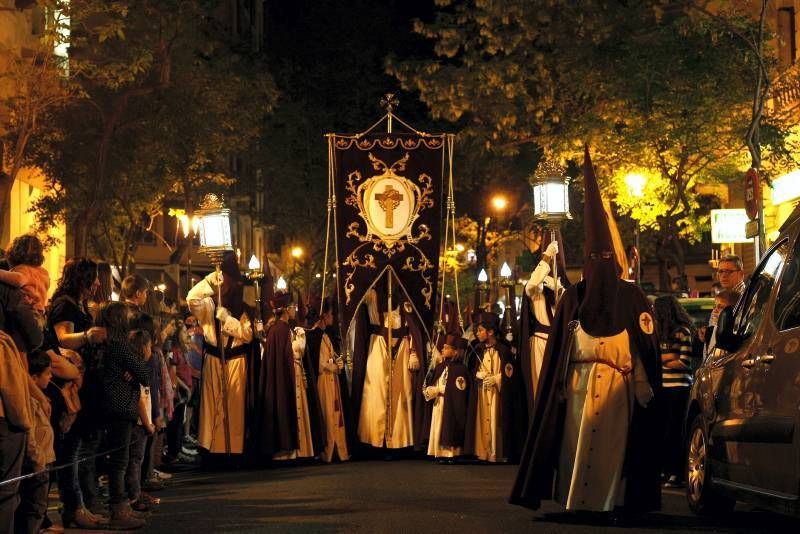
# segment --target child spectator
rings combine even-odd
[[[35,533],[39,531],[47,511],[49,476],[45,469],[55,461],[54,444],[54,434],[46,408],[35,395],[31,395],[31,403],[32,427],[28,430],[26,454],[22,474],[33,474],[35,475],[22,481],[19,488],[20,502],[15,513],[14,530],[19,533]],[[35,350],[27,354],[29,373],[35,384],[41,390],[46,389],[52,376],[50,365],[50,356],[43,351]]]
[[[161,501],[141,491],[141,474],[147,440],[148,436],[154,435],[155,427],[152,421],[152,412],[150,386],[140,385],[140,395],[138,407],[139,417],[133,431],[133,435],[130,447],[130,456],[126,473],[126,490],[133,510],[140,512],[147,512]],[[152,338],[146,330],[133,330],[129,335],[129,341],[134,351],[141,357],[144,362],[149,362],[152,356]]]
[[[125,490],[125,476],[128,464],[132,432],[139,414],[139,402],[141,385],[148,385],[150,379],[146,363],[141,356],[136,354],[128,341],[128,308],[124,303],[111,302],[101,312],[102,326],[106,327],[108,335],[106,346],[103,377],[104,395],[103,401],[106,410],[108,434],[108,445],[110,450],[109,471],[109,503],[111,511],[111,520],[109,527],[113,529],[126,529],[139,528],[145,525],[145,521],[136,515],[131,508]]]
[[[44,315],[47,302],[50,280],[49,272],[41,266],[44,262],[43,247],[41,242],[35,235],[27,234],[16,238],[9,249],[7,257],[11,270],[0,270],[0,280],[13,286],[20,288],[27,302],[33,309],[40,326],[44,327],[45,322]]]
[[[168,356],[170,367],[170,373],[174,394],[174,409],[173,416],[167,426],[167,462],[175,462],[182,451],[182,442],[187,404],[191,396],[192,370],[186,358],[189,347],[189,337],[187,329],[182,321],[178,320],[175,322],[177,329],[171,340]]]
[[[673,295],[659,296],[654,303],[653,309],[660,345],[661,352],[666,434],[665,447],[663,451],[663,470],[666,480],[665,487],[679,487],[683,485],[685,458],[683,431],[684,419],[688,402],[690,389],[693,382],[693,340],[697,334],[692,320]]]

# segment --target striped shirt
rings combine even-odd
[[[662,371],[663,387],[690,387],[693,381],[692,364],[692,336],[690,330],[685,327],[681,327],[674,331],[667,342],[662,342],[660,346],[662,355],[667,354],[677,354],[682,366],[675,368],[669,368],[665,365],[662,366]]]

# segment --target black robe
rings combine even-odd
[[[306,347],[303,354],[302,363],[305,375],[307,379],[306,395],[309,414],[309,420],[313,447],[315,455],[322,451],[325,447],[326,441],[325,423],[321,408],[317,386],[319,354],[319,344],[317,344],[317,349],[316,358],[313,358],[308,349],[308,335],[312,330],[305,329],[306,337]]]
[[[293,450],[298,448],[298,434],[295,389],[294,359],[291,341],[291,329],[285,321],[277,320],[269,327],[266,339],[263,344],[263,354],[258,369],[258,388],[252,400],[248,404],[253,408],[253,427],[249,433],[251,442],[249,449],[251,453],[270,458],[277,452],[285,450]]]
[[[570,322],[577,320],[579,306],[585,289],[585,281],[569,287],[559,302],[552,330],[547,343],[541,374],[538,397],[516,480],[509,502],[537,510],[543,500],[552,500],[555,474],[557,467],[565,417],[566,403],[564,388],[568,364],[567,346]],[[627,282],[621,282],[617,295],[617,309],[646,371],[654,397],[646,409],[634,401],[633,417],[630,423],[623,475],[626,479],[624,507],[629,510],[646,511],[659,509],[661,496],[660,479],[661,456],[660,451],[664,426],[659,407],[662,387],[660,357],[655,329],[649,335],[642,330],[642,313],[649,313],[648,320],[652,320],[652,312],[645,296],[638,287]]]
[[[518,462],[528,427],[527,410],[527,399],[524,388],[524,383],[518,361],[507,344],[499,340],[494,347],[500,356],[502,373],[501,400],[501,424],[503,451],[497,451],[498,458],[503,457],[510,463]],[[464,454],[474,454],[477,411],[478,403],[478,393],[483,384],[473,376],[479,369],[485,347],[484,343],[476,346],[475,369],[470,369],[475,384],[471,389],[467,418]]]

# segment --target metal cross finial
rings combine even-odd
[[[380,102],[381,107],[385,108],[388,112],[392,112],[394,108],[399,105],[399,101],[394,93],[387,93],[382,98]]]

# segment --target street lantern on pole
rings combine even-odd
[[[648,179],[642,174],[633,172],[628,174],[623,178],[630,196],[640,201],[644,196],[644,189]],[[639,247],[640,249],[640,222],[638,218],[634,218],[636,224],[634,228],[634,245],[635,251],[634,278],[636,285],[641,285],[641,265]]]
[[[504,313],[504,317],[506,337],[507,341],[512,341],[513,337],[513,328],[511,314],[516,313],[514,304],[511,299],[511,293],[510,291],[514,284],[512,277],[512,271],[507,262],[504,262],[500,271],[501,280],[500,284],[505,290],[505,296],[506,304]]]
[[[178,220],[184,235],[184,238],[188,240],[187,253],[186,278],[187,282],[186,291],[188,292],[192,287],[192,257],[194,240],[199,231],[200,219],[198,216],[191,216],[185,213],[181,213],[177,215]]]
[[[248,267],[247,278],[253,282],[255,290],[256,318],[256,331],[259,336],[263,336],[264,332],[261,301],[261,289],[260,285],[265,276],[265,274],[261,267],[261,264],[256,255],[254,253],[249,260]]]
[[[551,233],[551,242],[557,242],[557,232],[560,226],[564,221],[572,219],[570,211],[569,192],[569,185],[570,179],[566,174],[565,169],[557,163],[543,160],[538,165],[533,175],[529,181],[532,188],[533,200],[534,219],[544,222]],[[553,279],[557,281],[557,255],[553,255],[551,268]],[[556,289],[556,301],[559,297],[559,291]]]
[[[224,253],[233,249],[230,226],[230,210],[225,207],[223,198],[212,193],[208,193],[204,198],[198,211],[199,222],[198,226],[201,245],[201,250],[211,259],[218,277],[221,277],[221,265]],[[231,453],[228,408],[228,375],[225,354],[225,346],[220,325],[216,332],[216,341],[222,367],[222,383],[221,387],[223,406],[223,417],[225,448],[227,454]],[[217,283],[217,306],[222,306],[221,283]]]

